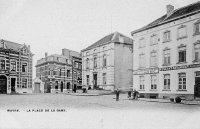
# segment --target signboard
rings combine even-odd
[[[171,67],[160,68],[159,71],[164,71],[173,70],[182,69],[193,68],[200,67],[200,64],[192,64],[190,65],[175,66]]]
[[[146,69],[140,69],[133,72],[134,75],[138,75],[147,74],[154,74],[159,73],[159,68],[148,68]]]

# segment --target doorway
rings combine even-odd
[[[194,94],[195,97],[200,97],[200,71],[196,71],[198,72],[195,72],[195,81]]]
[[[62,93],[63,91],[63,82],[61,82],[61,87],[60,88]]]
[[[94,89],[97,89],[97,73],[94,73],[93,76],[93,81]]]
[[[7,94],[7,80],[6,76],[2,75],[0,77],[0,93],[3,94]]]
[[[15,88],[16,82],[16,78],[11,78],[11,93],[15,93]]]

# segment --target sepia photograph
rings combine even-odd
[[[0,0],[0,129],[200,129],[200,1],[196,0]]]

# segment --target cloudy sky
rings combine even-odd
[[[3,39],[19,43],[25,43],[31,45],[31,50],[34,54],[34,60],[33,64],[35,67],[37,60],[43,57],[45,52],[48,52],[48,54],[61,54],[61,49],[64,48],[73,49],[71,50],[79,51],[85,48],[91,44],[95,42],[104,36],[113,32],[117,31],[126,35],[130,37],[130,32],[143,26],[158,18],[166,13],[166,4],[172,4],[176,9],[195,2],[199,0],[0,0],[0,39]],[[35,71],[33,76],[35,77]]]

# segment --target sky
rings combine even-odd
[[[0,39],[4,39],[10,41],[18,43],[30,45],[32,53],[34,53],[33,62],[33,77],[35,77],[35,67],[37,60],[43,58],[46,51],[49,55],[52,54],[61,54],[62,48],[65,48],[80,52],[81,50],[94,43],[103,37],[113,32],[117,31],[131,38],[130,32],[137,29],[142,27],[148,24],[166,13],[166,5],[169,4],[173,5],[176,9],[198,1],[199,0],[0,0]]]

